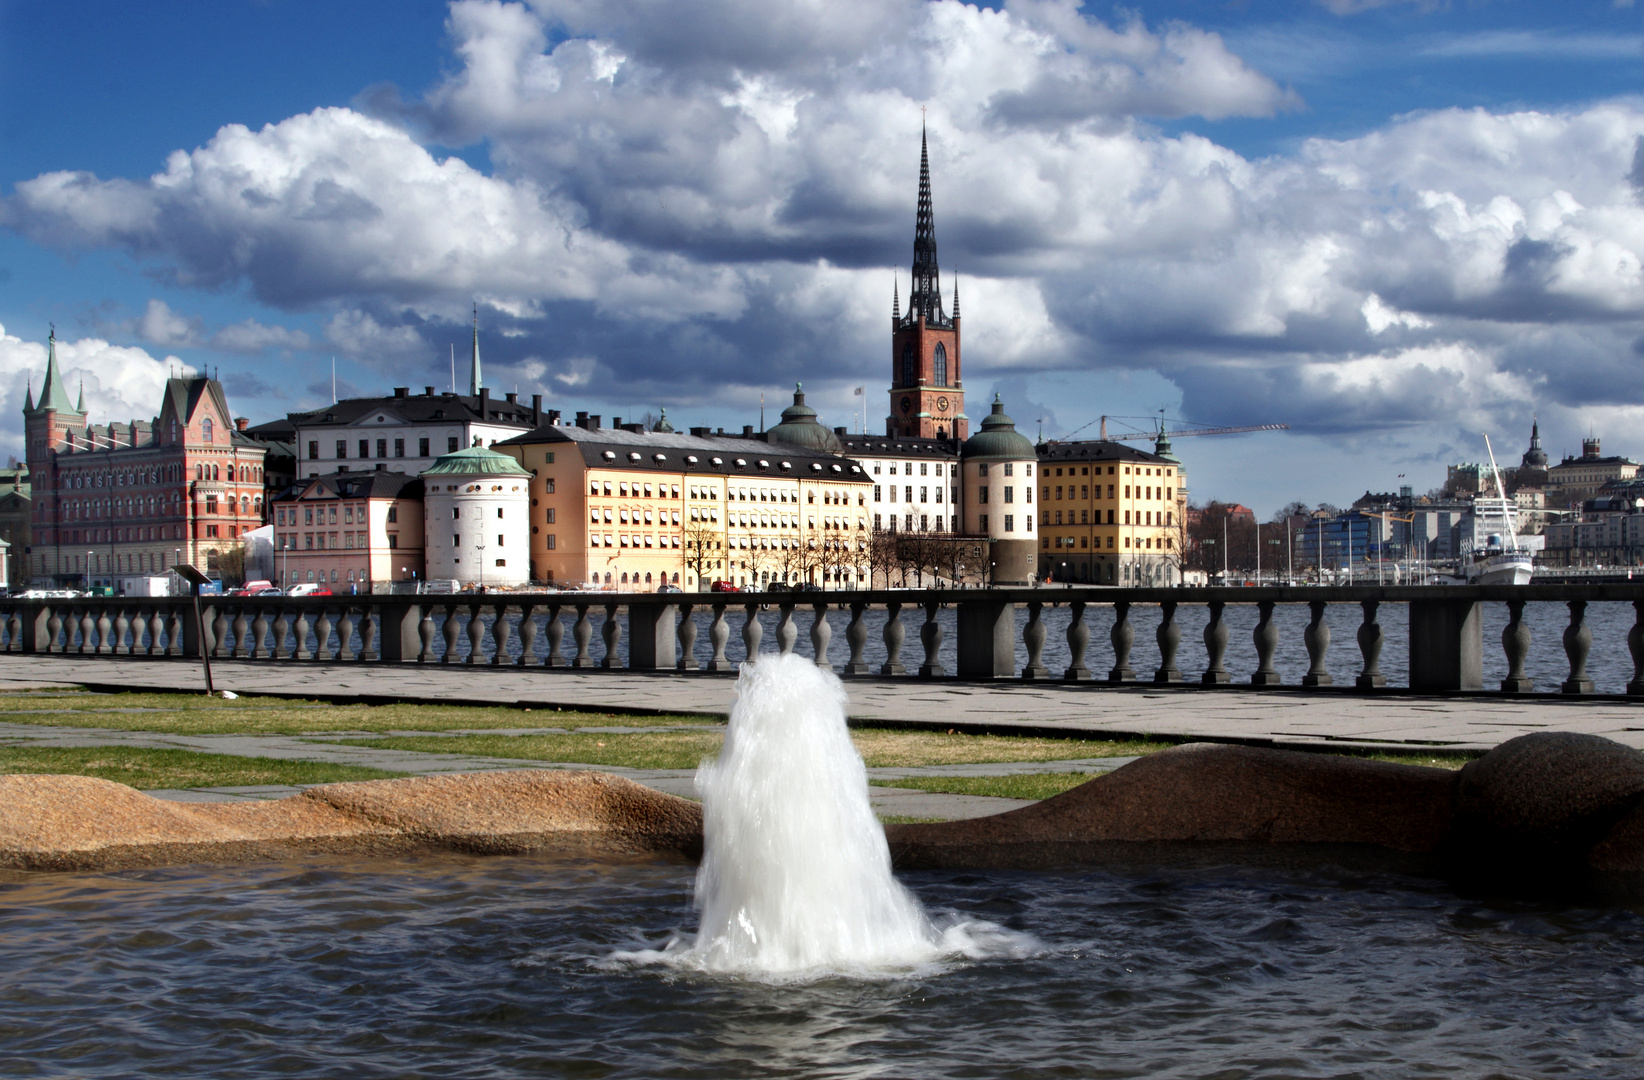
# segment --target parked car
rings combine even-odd
[[[681,593],[682,589],[679,586],[668,583],[662,583],[656,590],[657,593]]]
[[[278,587],[271,586],[257,590],[253,595],[258,596],[281,596],[285,594],[282,589]]]
[[[792,591],[798,592],[823,592],[822,586],[818,584],[809,582],[799,582],[791,585]]]
[[[272,588],[272,582],[265,580],[253,580],[228,591],[226,595],[233,597],[246,597],[263,595],[263,591]]]
[[[721,593],[738,593],[742,591],[739,587],[729,581],[719,580],[715,580],[710,587],[710,592]]]
[[[332,596],[332,592],[327,585],[315,583],[300,583],[292,587],[288,595],[293,597],[312,596]]]

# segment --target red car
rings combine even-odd
[[[738,593],[742,591],[739,587],[728,581],[720,580],[715,580],[710,587],[710,592],[721,593]]]

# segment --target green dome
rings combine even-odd
[[[991,413],[981,422],[981,431],[966,441],[961,452],[963,459],[1036,460],[1037,453],[1031,441],[1015,430],[1014,421],[1004,413],[1001,398],[996,394]]]
[[[485,447],[478,445],[439,457],[431,467],[423,472],[421,476],[438,475],[456,475],[467,476],[484,475],[529,478],[532,474],[522,467],[516,459]]]
[[[794,404],[782,411],[782,421],[767,432],[766,437],[770,443],[788,445],[808,450],[827,453],[842,453],[843,448],[836,434],[818,422],[816,411],[805,404],[802,384],[796,384]]]

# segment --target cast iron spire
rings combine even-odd
[[[482,384],[481,362],[477,322],[477,301],[473,310],[473,328],[470,383],[469,395],[474,397],[479,394]]]
[[[940,292],[940,278],[936,245],[926,136],[922,129],[921,140],[921,161],[909,311],[909,318],[924,317],[928,324],[946,323]]]

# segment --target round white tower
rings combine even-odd
[[[464,585],[505,586],[523,585],[529,580],[529,472],[512,458],[478,445],[440,457],[423,474],[427,578],[455,580]]]
[[[1002,402],[996,394],[990,415],[983,419],[980,431],[968,439],[960,449],[964,505],[964,534],[991,540],[991,584],[1014,586],[1030,584],[1033,579],[1037,550],[1034,492],[1037,452],[1033,443],[1015,429],[1014,421],[1004,413]]]

